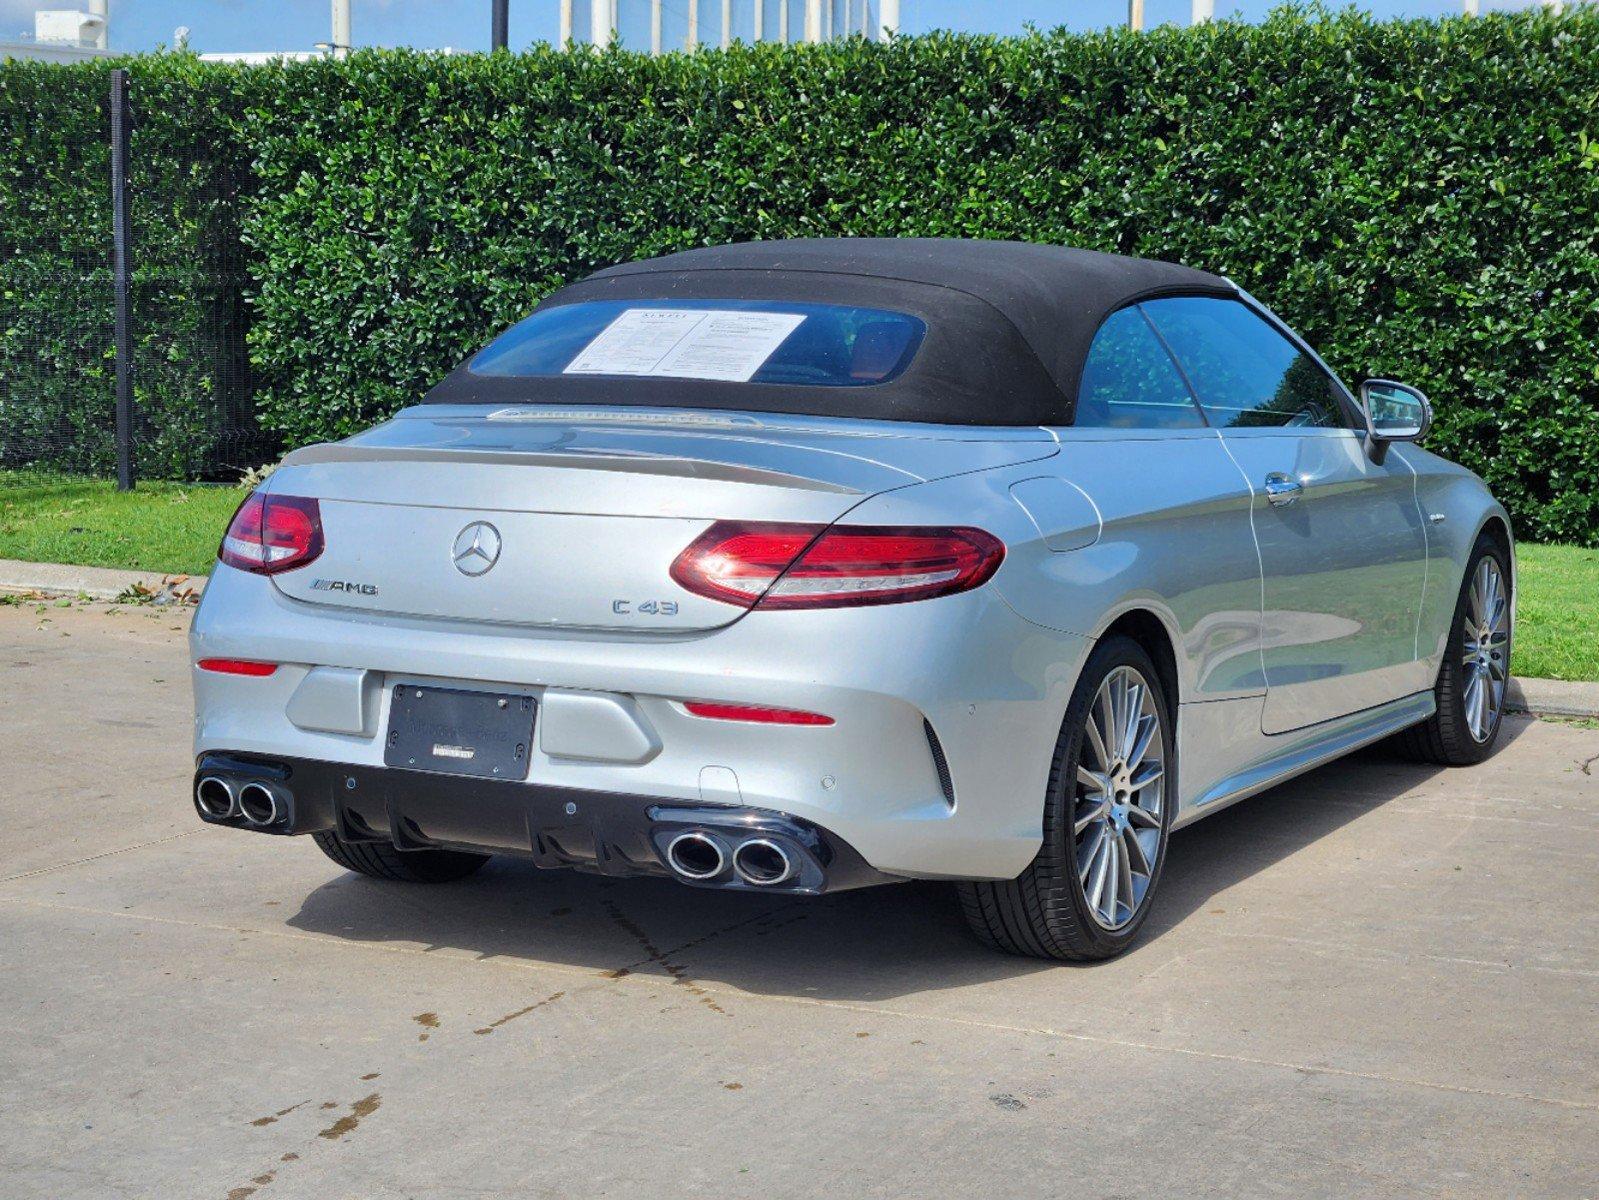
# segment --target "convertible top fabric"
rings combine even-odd
[[[887,384],[847,388],[636,377],[493,377],[474,374],[465,362],[425,397],[432,403],[536,403],[714,408],[969,425],[1069,425],[1084,359],[1101,323],[1116,310],[1143,299],[1167,295],[1236,296],[1236,289],[1219,277],[1170,263],[1029,243],[946,239],[854,239],[844,238],[745,243],[694,250],[609,268],[556,291],[538,309],[593,300],[757,299],[851,304],[907,312],[925,320],[929,333],[909,368]]]

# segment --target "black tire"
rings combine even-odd
[[[444,883],[458,880],[474,873],[484,865],[490,856],[450,850],[432,849],[399,851],[392,846],[380,843],[350,842],[342,840],[334,832],[319,832],[312,835],[319,848],[333,861],[346,869],[377,879],[418,883]]]
[[[961,883],[957,887],[966,919],[976,936],[988,946],[1012,954],[1069,961],[1104,960],[1124,952],[1136,939],[1149,914],[1163,869],[1176,797],[1176,753],[1170,705],[1154,663],[1137,641],[1119,635],[1100,642],[1090,655],[1067,710],[1056,746],[1045,799],[1042,848],[1027,869],[1013,881]],[[1116,929],[1107,928],[1093,916],[1079,871],[1072,830],[1077,798],[1076,782],[1090,706],[1102,684],[1118,667],[1133,667],[1147,683],[1160,718],[1164,770],[1158,848],[1146,891],[1130,920]]]
[[[1488,735],[1480,740],[1473,736],[1466,713],[1465,694],[1468,681],[1464,659],[1465,620],[1472,581],[1483,558],[1491,558],[1498,566],[1505,590],[1505,604],[1511,605],[1513,581],[1505,548],[1498,540],[1487,534],[1480,536],[1470,557],[1453,612],[1444,657],[1435,686],[1436,713],[1430,719],[1397,735],[1400,749],[1417,760],[1451,766],[1475,765],[1491,756],[1502,725],[1503,703],[1494,714]],[[1503,649],[1503,662],[1507,673],[1514,630],[1511,625]]]

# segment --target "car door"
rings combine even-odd
[[[1314,354],[1267,317],[1240,300],[1188,297],[1149,301],[1143,307],[1186,374],[1199,402],[1254,492],[1252,518],[1262,571],[1261,663],[1266,695],[1261,728],[1268,734],[1286,732],[1369,708],[1425,689],[1430,684],[1418,655],[1417,630],[1426,572],[1426,537],[1416,497],[1414,473],[1400,455],[1376,464],[1366,451],[1353,400]]]
[[[1209,428],[1172,358],[1136,305],[1111,314],[1100,327],[1084,362],[1072,426],[1058,433],[1062,446],[1054,463],[1063,480],[1029,480],[1012,490],[1040,526],[1051,549],[1072,550],[1053,577],[1063,590],[1047,600],[1103,612],[1156,598],[1177,633],[1181,703],[1243,701],[1252,727],[1262,690],[1259,669],[1259,567],[1251,532],[1251,495],[1215,431]],[[1083,525],[1070,501],[1074,492],[1094,515],[1097,537],[1078,537]],[[1190,756],[1184,763],[1199,766],[1201,756]]]

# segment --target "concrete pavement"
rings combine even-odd
[[[710,894],[659,881],[609,881],[497,860],[471,881],[435,888],[380,883],[341,872],[309,843],[203,828],[187,802],[189,701],[180,610],[0,607],[0,1197],[228,1198],[579,1196],[1208,1196],[1599,1196],[1599,729],[1514,719],[1496,759],[1468,772],[1418,767],[1376,751],[1321,770],[1175,835],[1161,902],[1144,943],[1118,962],[1080,969],[995,956],[970,941],[944,888],[914,884],[806,901]]]

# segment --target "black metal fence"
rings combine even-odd
[[[42,163],[27,235],[0,243],[0,487],[42,477],[73,475],[117,480],[122,487],[142,479],[230,481],[273,457],[278,446],[254,419],[254,381],[247,348],[252,278],[237,223],[241,171],[206,145],[176,145],[141,136],[137,89],[130,95],[126,71],[115,71],[100,97],[99,144],[73,145],[66,162]],[[104,208],[86,213],[68,208],[69,187],[50,188],[51,171],[68,180],[100,175]]]

